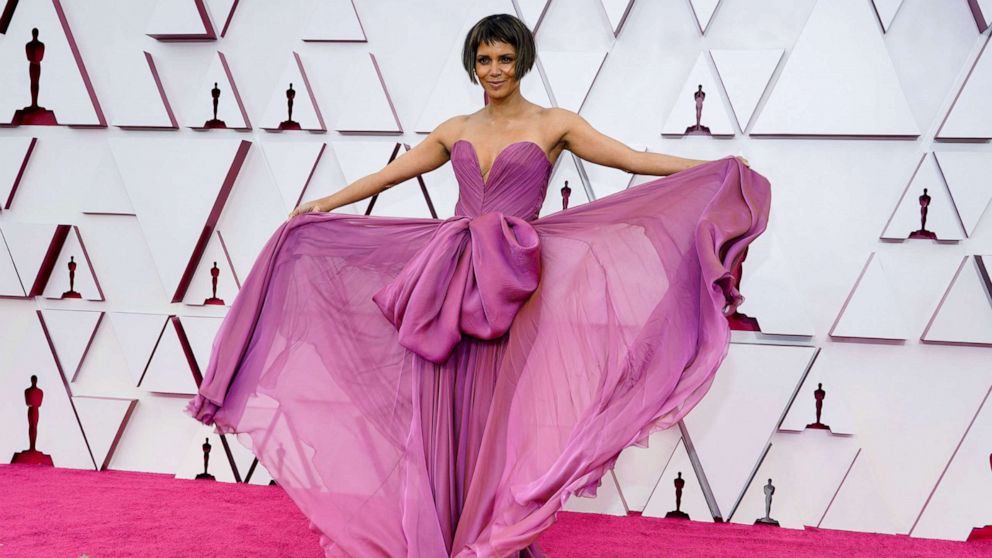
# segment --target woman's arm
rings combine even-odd
[[[703,160],[689,159],[665,154],[635,151],[621,142],[610,137],[596,130],[581,115],[562,109],[554,109],[558,113],[554,116],[562,121],[564,130],[563,140],[566,148],[581,158],[590,162],[623,170],[634,174],[666,176],[709,161]]]
[[[365,199],[416,176],[436,169],[449,160],[450,154],[441,138],[446,137],[461,117],[454,117],[441,124],[424,139],[410,150],[400,155],[380,170],[357,180],[335,193],[300,205],[290,213],[289,218],[301,213],[320,211],[325,212]]]

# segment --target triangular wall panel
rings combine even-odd
[[[314,10],[307,19],[308,24],[303,33],[303,41],[310,42],[367,42],[367,38],[352,0],[316,0]]]
[[[121,74],[127,77],[126,87],[120,86],[123,94],[119,95],[113,125],[125,129],[169,130],[178,129],[179,125],[166,92],[152,54],[144,50],[140,55],[129,56],[121,63]]]
[[[15,111],[31,105],[30,81],[25,53],[26,46],[32,39],[32,28],[39,29],[38,40],[45,44],[39,83],[38,106],[54,112],[54,119],[61,125],[92,127],[105,127],[107,122],[62,6],[60,0],[36,0],[31,2],[20,2],[3,41],[0,41],[0,68],[7,69],[3,87],[0,87],[0,122],[12,124]]]
[[[877,253],[872,253],[867,259],[861,273],[854,284],[829,333],[830,337],[894,340],[906,340],[911,335],[907,317],[903,308],[904,304],[892,282],[900,279],[886,271],[885,258]]]
[[[294,52],[280,79],[275,82],[276,86],[262,120],[262,128],[271,131],[279,131],[295,129],[291,123],[295,123],[298,129],[309,131],[326,131],[326,125],[301,57],[299,53]],[[289,96],[293,96],[292,118],[289,117]]]
[[[721,84],[708,63],[704,52],[700,54],[676,98],[675,103],[662,130],[662,135],[679,136],[687,134],[687,128],[696,125],[697,102],[696,98],[701,85],[703,98],[700,114],[700,125],[709,128],[709,133],[714,136],[735,136],[735,129],[724,105]]]
[[[251,131],[252,126],[234,77],[224,53],[218,51],[209,68],[200,81],[200,85],[191,96],[185,112],[185,122],[188,127],[198,130],[206,130],[211,129],[210,121],[214,121],[213,102],[214,88],[218,89],[216,120],[220,120],[225,128],[241,131]]]
[[[344,81],[348,86],[348,91],[339,107],[335,130],[345,133],[402,133],[403,129],[390,96],[375,56],[370,51],[368,60],[356,60],[349,75]]]
[[[988,46],[992,39],[992,35],[986,41],[974,65],[970,70],[948,113],[937,132],[936,140],[992,140],[992,111],[988,111],[988,99],[992,97],[992,49]]]
[[[957,214],[967,236],[971,236],[992,201],[992,152],[978,152],[955,151],[934,153],[941,173],[952,196]]]
[[[758,103],[767,89],[771,79],[782,58],[784,49],[716,49],[710,51],[719,78],[729,98],[734,115],[742,131],[747,129]]]
[[[992,285],[989,280],[989,266],[992,256],[966,256],[962,260],[954,277],[943,296],[921,337],[922,341],[955,344],[972,344],[992,346]]]
[[[25,136],[21,137],[0,137],[0,211],[11,209],[17,191],[20,186],[24,172],[29,162],[32,153],[37,143],[37,138]]]
[[[660,476],[656,485],[648,499],[642,512],[644,517],[664,517],[667,513],[676,509],[676,490],[675,483],[681,472],[681,479],[685,481],[682,491],[679,506],[679,510],[687,514],[692,521],[713,522],[713,517],[706,501],[703,490],[694,470],[684,444],[680,439],[669,462]]]
[[[115,159],[165,289],[173,294],[172,302],[181,302],[251,146],[249,141],[231,140],[196,141],[162,139],[114,140],[110,142]]]
[[[73,225],[61,246],[60,250],[54,261],[51,273],[44,289],[43,296],[50,299],[63,299],[80,298],[88,300],[101,301],[105,300],[103,292],[78,226]]]
[[[73,382],[92,343],[97,330],[104,316],[103,312],[69,310],[41,309],[40,314],[43,327],[52,345],[59,364],[68,382]]]
[[[751,131],[751,135],[796,136],[873,136],[916,137],[920,133],[903,91],[869,2],[861,0],[834,0],[816,3],[797,42],[790,51],[788,59]]]
[[[962,240],[965,236],[955,203],[933,156],[924,155],[913,176],[897,203],[881,235],[882,239],[905,240],[913,232],[921,229],[922,223],[922,208],[920,197],[925,194],[931,198],[927,207],[926,230],[935,233],[938,240]]]

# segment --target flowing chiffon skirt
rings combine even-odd
[[[488,341],[464,335],[443,364],[426,360],[398,343],[397,330],[372,299],[446,224],[465,217],[437,220],[305,213],[281,225],[263,249],[218,332],[200,393],[186,411],[223,433],[237,433],[321,533],[326,556],[502,556],[539,554],[533,543],[571,495],[591,496],[622,450],[679,421],[705,395],[729,346],[727,317],[742,301],[729,274],[745,248],[766,229],[771,191],[766,178],[730,157],[654,180],[580,206],[530,221],[540,240],[540,281],[504,335]],[[488,271],[481,265],[473,270],[480,278]],[[445,288],[438,284],[438,306]]]

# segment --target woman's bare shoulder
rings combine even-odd
[[[470,119],[471,115],[457,115],[449,118],[437,126],[432,133],[449,151],[454,143],[464,135],[464,131]]]

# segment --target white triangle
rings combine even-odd
[[[941,172],[953,197],[954,204],[964,228],[965,234],[971,236],[982,217],[986,212],[992,198],[992,152],[977,152],[956,151],[952,152],[935,152],[935,156]]]
[[[0,297],[25,297],[27,294],[16,269],[13,261],[7,248],[7,244],[1,230],[0,233]]]
[[[45,288],[43,296],[50,299],[61,299],[66,292],[70,291],[70,274],[69,268],[70,262],[76,264],[71,289],[77,292],[86,300],[103,301],[104,297],[84,244],[77,226],[72,226],[56,259],[50,276]]]
[[[770,478],[775,489],[771,499],[770,517],[779,521],[783,528],[802,529],[807,525],[815,527],[830,503],[831,499],[851,466],[858,451],[857,440],[852,437],[837,437],[823,431],[811,431],[803,434],[774,434],[772,441],[772,446],[755,474],[731,520],[731,522],[750,525],[766,514],[765,486]]]
[[[263,152],[267,163],[284,202],[284,207],[287,213],[296,207],[300,202],[313,176],[317,166],[327,146],[324,142],[295,142],[271,142],[262,144]]]
[[[108,316],[122,353],[127,363],[128,372],[132,379],[135,386],[139,383],[154,350],[159,341],[166,324],[167,316],[159,314],[149,314],[114,312],[109,312]]]
[[[190,441],[178,464],[175,477],[179,479],[194,479],[199,474],[204,473],[204,454],[203,447],[205,440],[209,440],[209,458],[207,466],[207,472],[215,477],[215,481],[232,483],[236,481],[226,451],[219,435],[213,432],[213,428],[201,425],[197,433]],[[206,480],[196,482],[211,482]]]
[[[740,306],[739,311],[758,320],[762,333],[767,334],[813,336],[815,332],[810,320],[810,310],[804,298],[797,288],[797,276],[790,259],[783,253],[782,244],[774,230],[767,230],[765,234],[750,246],[746,259],[743,263],[743,273],[739,289],[745,298],[744,303]]]
[[[704,34],[721,0],[690,0],[690,5],[693,11],[700,32]]]
[[[642,512],[644,517],[664,517],[668,512],[676,509],[676,489],[674,483],[680,473],[682,478],[685,482],[682,491],[679,510],[689,515],[689,519],[696,521],[713,522],[713,517],[707,504],[701,486],[693,468],[681,437],[671,458],[658,480]]]
[[[70,382],[74,381],[84,358],[92,343],[97,329],[104,316],[103,312],[45,309],[41,310],[44,321],[44,326],[48,334],[66,379]]]
[[[618,36],[625,22],[634,3],[634,0],[600,0],[609,20],[614,37]]]
[[[313,42],[367,42],[366,36],[352,0],[316,0],[314,10],[307,19],[308,24],[302,35],[304,41]]]
[[[122,177],[109,146],[103,152],[101,160],[97,165],[91,178],[87,184],[88,192],[82,201],[83,206],[82,213],[126,215],[135,215],[134,209],[129,198]]]
[[[292,120],[300,125],[301,129],[311,131],[326,131],[326,126],[308,77],[305,70],[301,56],[294,52],[281,77],[277,81],[262,121],[262,127],[267,130],[278,130],[281,123],[289,119],[288,92],[290,85],[294,93]]]
[[[330,142],[336,160],[340,167],[347,184],[379,170],[387,164],[398,144],[392,141],[362,141]]]
[[[193,370],[184,350],[175,325],[170,318],[153,353],[139,386],[142,390],[158,393],[182,394],[193,395],[197,394],[197,388],[193,374]]]
[[[662,130],[663,135],[681,136],[685,134],[687,128],[696,124],[696,96],[700,84],[705,95],[700,118],[700,125],[708,127],[712,136],[734,136],[735,131],[721,97],[721,87],[718,79],[711,70],[704,53],[700,53],[682,88]]]
[[[25,389],[31,387],[31,375],[37,375],[37,387],[43,391],[43,402],[40,412],[36,449],[51,456],[56,467],[67,468],[93,469],[94,465],[70,399],[71,391],[57,367],[41,323],[34,308],[17,304],[4,307],[0,338],[0,349],[3,371],[0,375],[0,424],[4,424],[4,433],[0,441],[4,454],[4,461],[9,462],[13,453],[29,448]]]
[[[608,471],[601,479],[595,497],[590,498],[573,495],[568,499],[562,509],[565,511],[591,513],[625,517],[628,512],[613,471]]]
[[[211,24],[209,15],[205,23],[200,10],[207,10],[202,0],[187,0],[183,1],[169,0],[159,0],[156,4],[149,19],[145,32],[148,36],[161,40],[216,40],[216,32]]]
[[[746,487],[749,477],[758,463],[787,408],[789,402],[809,366],[816,351],[815,347],[739,344],[733,342],[707,394],[683,421],[719,509],[725,519],[732,514],[736,503]]]
[[[980,409],[947,467],[939,479],[916,524],[910,533],[914,537],[963,541],[968,538],[973,528],[992,524],[992,485],[989,481],[989,453],[988,440],[992,439],[992,398],[988,398]]]
[[[236,83],[224,53],[217,51],[217,57],[213,59],[208,69],[199,81],[199,85],[189,96],[187,106],[185,122],[187,126],[196,129],[205,129],[206,122],[213,119],[213,101],[212,92],[215,86],[220,90],[218,100],[217,119],[223,121],[226,128],[242,131],[248,131],[252,129],[250,121]]]
[[[767,88],[772,76],[782,57],[784,49],[751,49],[719,50],[715,49],[710,51],[719,76],[726,91],[736,118],[741,130],[746,130],[757,106]]]
[[[552,0],[514,0],[514,4],[518,17],[526,23],[533,33],[537,32],[547,12]]]
[[[987,140],[992,139],[992,111],[988,111],[988,99],[992,98],[992,50],[988,47],[992,39],[987,40],[974,66],[969,73],[948,114],[936,134],[937,139],[978,139]]]
[[[931,198],[927,210],[926,230],[934,232],[939,240],[960,240],[965,237],[961,222],[955,209],[955,203],[932,156],[924,156],[922,163],[918,167],[902,195],[880,238],[906,240],[912,232],[920,229],[922,225],[920,197],[925,192]]]
[[[180,320],[185,334],[196,361],[201,374],[207,370],[212,351],[212,344],[224,318],[216,317],[190,316],[182,316]]]
[[[25,47],[32,38],[32,27],[39,30],[38,40],[45,44],[39,83],[38,105],[54,112],[57,122],[61,125],[94,126],[99,127],[106,126],[106,121],[80,55],[74,41],[68,20],[60,18],[61,5],[56,1],[19,2],[15,14],[0,46],[0,67],[5,69],[4,82],[0,90],[0,118],[9,123],[15,112],[31,104],[30,82]]]
[[[399,133],[403,131],[374,54],[368,53],[369,58],[364,60],[363,54],[352,65],[352,71],[342,82],[348,84],[348,90],[338,108],[338,117],[334,128],[340,132],[385,133]]]
[[[576,52],[572,51],[553,51],[541,50],[540,59],[551,88],[554,93],[557,106],[578,113],[581,109],[596,78],[603,67],[608,51],[604,49],[597,51]]]
[[[197,244],[201,236],[215,226],[251,144],[247,141],[214,139],[204,141],[150,138],[146,139],[110,139],[115,159],[165,289],[181,301],[182,279],[198,261]]]
[[[102,397],[74,396],[73,400],[76,411],[86,436],[87,441],[97,465],[98,469],[105,469],[104,465],[109,463],[111,450],[115,445],[126,424],[125,420],[137,404],[139,400]]]
[[[858,278],[828,335],[834,337],[900,340],[908,339],[910,335],[907,318],[903,309],[904,303],[898,295],[899,290],[893,288],[893,278],[886,272],[882,257],[877,253],[872,253],[868,258],[859,278]]]
[[[11,208],[15,194],[19,187],[31,154],[37,142],[37,138],[27,136],[21,137],[0,137],[0,212]]]
[[[205,306],[208,299],[219,298],[222,302],[221,307],[229,307],[234,300],[240,287],[240,283],[231,266],[229,258],[218,233],[216,232],[210,237],[194,273],[188,289],[183,299],[184,304],[195,306]],[[218,272],[216,297],[213,290],[213,268],[215,264]]]
[[[903,0],[872,0],[877,17],[884,31],[887,32],[891,26],[893,20],[901,5]]]
[[[27,295],[32,296],[32,290],[39,277],[45,257],[55,239],[55,234],[59,226],[55,224],[39,223],[5,222],[2,228],[3,236],[21,283]]]
[[[807,429],[806,426],[816,422],[816,390],[822,387],[824,394],[821,410],[820,422],[828,426],[830,433],[837,435],[856,435],[856,421],[840,388],[836,387],[829,376],[822,372],[822,368],[814,365],[810,370],[779,427],[779,431],[792,433],[801,432],[816,432],[821,430],[815,429]]]
[[[799,38],[789,54],[789,58],[752,130],[751,135],[862,136],[883,136],[916,137],[919,131],[868,2],[861,0],[833,0],[816,3]]]
[[[631,446],[622,451],[614,466],[614,473],[627,505],[631,511],[643,511],[650,497],[681,439],[679,428],[670,428],[652,433],[646,447]]]
[[[925,341],[952,343],[969,343],[985,345],[992,345],[992,295],[984,283],[979,260],[972,256],[965,256],[954,278],[949,286],[921,338]],[[992,260],[992,256],[984,256],[983,260]]]
[[[220,37],[224,37],[226,34],[228,22],[233,18],[233,14],[240,0],[204,0],[216,34]]]
[[[148,51],[123,57],[117,60],[119,77],[116,89],[118,93],[117,104],[113,125],[128,129],[178,129],[178,123],[166,94],[162,81],[153,57]]]

